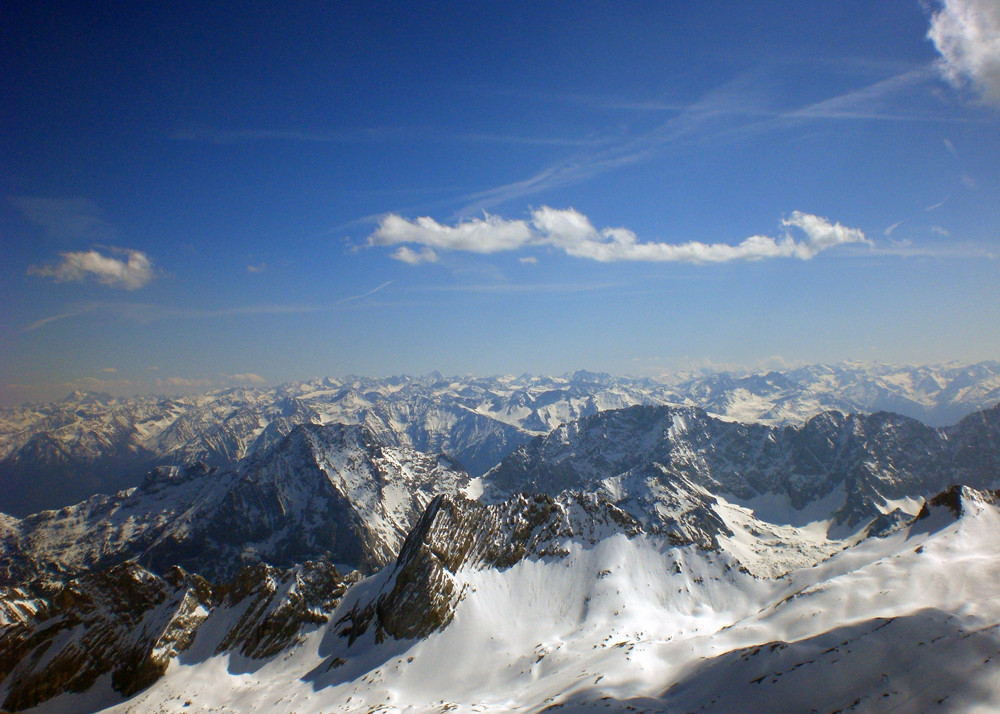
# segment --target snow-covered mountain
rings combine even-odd
[[[202,464],[185,467],[163,467],[151,473],[141,486],[110,496],[99,495],[73,506],[38,513],[21,520],[5,517],[0,523],[0,584],[20,582],[43,574],[54,578],[108,567],[133,560],[162,575],[175,566],[216,581],[232,577],[244,565],[262,562],[281,567],[319,558],[368,572],[391,561],[415,522],[436,493],[458,493],[469,486],[469,476],[445,457],[384,444],[364,426],[300,425],[270,450],[237,466],[210,468]]]
[[[175,465],[156,468],[139,487],[21,518],[0,516],[0,709],[43,712],[322,711],[662,711],[817,710],[922,711],[933,705],[961,712],[1000,706],[1000,496],[990,489],[1000,486],[1000,405],[968,416],[953,426],[938,429],[897,414],[820,414],[800,425],[741,424],[694,407],[646,404],[592,413],[527,440],[481,478],[473,478],[449,458],[398,445],[397,431],[379,433],[366,424],[302,423],[231,465]]]
[[[445,378],[438,374],[420,377],[322,379],[265,389],[226,389],[198,395],[122,399],[77,392],[60,402],[0,410],[0,511],[21,516],[137,485],[146,471],[158,465],[206,464],[221,467],[267,450],[299,424],[363,424],[387,444],[449,454],[475,476],[481,475],[517,446],[564,423],[604,410],[643,404],[672,404],[698,407],[730,421],[797,425],[827,410],[849,413],[896,412],[935,426],[951,425],[967,414],[1000,402],[1000,363],[986,362],[978,364],[911,367],[853,363],[814,366],[757,374],[714,373],[695,376],[664,376],[658,380],[617,377],[581,371],[559,377]]]
[[[908,366],[872,363],[848,362],[831,365],[821,364],[764,373],[711,373],[684,380],[673,385],[681,399],[675,403],[697,406],[715,415],[744,423],[799,424],[821,412],[833,410],[845,413],[870,413],[885,411],[907,416],[932,426],[950,426],[968,414],[1000,402],[1000,363],[959,364]]]
[[[409,536],[396,562],[361,582],[348,582],[328,566],[303,565],[284,572],[262,566],[247,569],[229,586],[215,588],[177,569],[160,578],[131,563],[42,592],[5,593],[7,623],[0,632],[6,666],[0,688],[5,707],[16,710],[37,703],[37,712],[258,712],[667,711],[993,711],[1000,702],[1000,511],[997,494],[956,486],[928,502],[917,516],[874,536],[861,531],[826,556],[777,578],[754,577],[726,547],[711,549],[644,531],[630,516],[600,498],[577,495],[521,497],[487,507],[452,495],[436,498]]]
[[[650,528],[661,522],[675,528],[679,522],[676,511],[664,507],[664,489],[675,494],[679,483],[692,483],[691,494],[699,487],[765,514],[769,521],[796,524],[808,523],[812,515],[832,518],[832,524],[854,528],[881,513],[919,508],[920,500],[958,482],[985,488],[995,484],[1000,474],[1000,406],[968,416],[955,426],[936,430],[907,417],[882,412],[870,415],[820,414],[798,428],[728,422],[691,407],[635,407],[596,414],[562,426],[518,448],[482,478],[489,494],[505,495],[518,490],[555,494],[570,488],[603,493]]]

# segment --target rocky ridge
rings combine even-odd
[[[460,569],[507,568],[526,558],[558,557],[567,554],[563,544],[571,540],[592,544],[611,535],[637,536],[643,532],[641,526],[623,511],[593,495],[567,492],[556,497],[519,495],[505,502],[488,506],[459,497],[439,496],[432,502],[407,538],[392,569],[386,573],[385,582],[372,594],[358,598],[348,613],[341,618],[340,634],[352,642],[373,627],[377,643],[387,638],[408,639],[425,637],[449,624],[464,590],[455,577]]]
[[[189,652],[202,626],[217,642],[200,642],[197,657],[232,651],[253,659],[263,659],[295,645],[303,628],[324,625],[350,583],[330,563],[306,562],[284,571],[262,564],[247,566],[232,582],[214,586],[202,578],[174,566],[162,577],[130,561],[63,581],[40,578],[20,586],[1,589],[3,608],[0,618],[0,700],[5,711],[26,709],[64,692],[86,692],[102,677],[110,677],[110,688],[126,698],[146,688],[163,675],[172,659]]]
[[[211,468],[201,464],[160,469],[150,474],[140,487],[109,496],[95,496],[79,504],[18,519],[5,518],[0,524],[0,547],[4,564],[1,585],[47,574],[59,577],[135,560],[160,575],[176,565],[215,581],[227,580],[245,565],[263,562],[283,568],[305,560],[322,558],[370,572],[393,560],[408,531],[434,496],[442,492],[455,493],[468,486],[469,476],[447,458],[383,444],[363,426],[301,425],[267,453],[235,467]]]
[[[896,507],[896,502],[929,496],[956,482],[982,488],[992,486],[1000,475],[1000,406],[968,416],[956,426],[937,430],[906,417],[885,413],[846,416],[836,412],[821,413],[798,428],[726,422],[697,408],[639,406],[590,416],[561,427],[518,448],[483,478],[494,499],[518,490],[554,494],[566,489],[603,490],[633,515],[648,513],[649,499],[634,501],[635,488],[621,489],[621,482],[635,483],[638,469],[648,487],[685,481],[738,503],[752,503],[763,495],[787,498],[786,517],[793,518],[810,504],[832,496],[837,503],[831,515],[835,522],[854,527]]]
[[[600,411],[642,404],[671,404],[700,407],[724,420],[773,424],[799,424],[823,411],[836,410],[844,413],[897,412],[935,426],[951,425],[967,414],[1000,401],[1000,363],[915,367],[852,363],[813,366],[754,374],[716,373],[665,376],[658,379],[617,377],[582,371],[558,377],[411,377],[322,379],[270,388],[217,390],[194,396],[117,398],[78,392],[57,403],[0,409],[0,511],[21,516],[137,485],[145,471],[159,465],[182,465],[200,462],[221,467],[268,450],[299,424],[363,424],[386,444],[448,454],[478,477],[515,447],[560,425]]]

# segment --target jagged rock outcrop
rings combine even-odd
[[[610,479],[619,479],[637,469],[660,470],[648,483],[668,485],[685,481],[734,500],[748,500],[768,493],[787,497],[792,508],[798,509],[837,492],[843,492],[841,504],[833,514],[838,521],[854,527],[886,510],[893,500],[932,495],[955,481],[982,488],[992,485],[1000,474],[1000,406],[969,416],[953,427],[938,430],[897,414],[845,415],[833,411],[816,416],[800,427],[777,427],[726,422],[695,408],[640,406],[593,415],[561,427],[518,448],[484,477],[494,498],[520,490],[554,494],[568,488],[595,491]],[[628,501],[630,488],[620,498]]]
[[[459,497],[439,496],[430,505],[405,541],[395,564],[385,583],[374,595],[363,601],[358,600],[342,619],[340,634],[353,641],[373,627],[377,642],[386,638],[407,639],[424,637],[450,624],[463,587],[455,575],[462,569],[509,567],[528,557],[557,557],[565,554],[564,545],[569,538],[587,544],[618,533],[633,537],[642,532],[640,525],[626,513],[594,495],[563,493],[559,497],[518,495],[505,502],[488,506]]]
[[[46,573],[61,577],[134,559],[161,575],[175,564],[215,581],[228,580],[247,564],[263,562],[282,568],[307,560],[325,558],[370,572],[393,560],[410,528],[436,493],[456,493],[468,484],[468,475],[446,457],[385,445],[363,426],[301,425],[267,453],[238,467],[219,469],[202,464],[157,469],[139,488],[108,496],[97,496],[77,505],[0,522],[0,554],[6,563],[0,584],[9,584]]]
[[[917,516],[913,519],[913,523],[926,520],[937,514],[948,513],[951,520],[956,520],[962,517],[971,506],[977,508],[983,505],[996,504],[1000,499],[1000,491],[975,489],[964,485],[956,484],[926,501]]]
[[[333,565],[320,562],[307,562],[283,571],[262,563],[247,567],[227,587],[215,589],[220,598],[219,610],[238,610],[243,611],[215,649],[216,653],[235,650],[252,659],[263,659],[276,654],[300,641],[299,634],[304,625],[319,625],[326,623],[350,584],[357,580],[356,575],[342,576]]]
[[[175,569],[161,578],[133,563],[124,563],[103,571],[90,573],[63,583],[39,581],[2,593],[7,616],[0,626],[0,677],[4,690],[3,708],[13,711],[27,708],[63,692],[86,692],[102,675],[111,674],[111,687],[127,696],[144,688],[164,674],[170,659],[190,646],[198,626],[206,619],[212,598],[212,588],[202,579]]]
[[[62,693],[87,691],[103,676],[110,675],[110,689],[127,697],[147,688],[163,675],[172,659],[189,649],[205,623],[211,636],[222,636],[214,652],[236,651],[251,659],[264,659],[297,644],[304,629],[325,624],[354,577],[345,578],[329,563],[307,562],[284,571],[262,564],[247,567],[230,583],[213,586],[200,577],[174,567],[162,578],[131,561],[63,582],[41,580],[2,590],[3,608],[0,612],[0,693],[5,711],[27,709]]]

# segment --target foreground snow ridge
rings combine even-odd
[[[774,579],[755,577],[731,554],[640,532],[625,513],[585,496],[523,497],[521,503],[486,506],[457,497],[438,497],[411,533],[397,562],[348,588],[329,618],[305,625],[293,645],[256,660],[234,650],[218,652],[219,640],[241,614],[240,607],[218,607],[197,630],[192,645],[171,661],[164,676],[145,691],[123,703],[105,681],[82,695],[63,694],[33,712],[296,712],[306,714],[323,712],[762,711],[996,711],[1000,702],[1000,516],[996,494],[958,486],[928,502],[917,517],[878,536],[859,533],[832,557]],[[393,636],[408,627],[412,637]]]

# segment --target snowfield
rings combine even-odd
[[[85,695],[62,695],[31,711],[71,713],[102,709],[111,712],[318,712],[762,711],[779,712],[838,711],[998,711],[1000,701],[1000,513],[991,495],[963,488],[956,497],[958,506],[942,499],[921,518],[885,537],[862,537],[825,560],[774,579],[753,577],[728,552],[672,545],[663,537],[611,535],[591,545],[571,539],[563,543],[567,555],[525,559],[508,568],[462,568],[455,574],[464,591],[451,624],[422,640],[378,642],[370,630],[352,643],[337,633],[339,618],[393,577],[393,565],[351,587],[328,624],[309,629],[299,645],[261,662],[232,653],[212,655],[223,625],[210,619],[158,683],[125,703],[104,683]],[[219,610],[212,618],[236,617]]]

